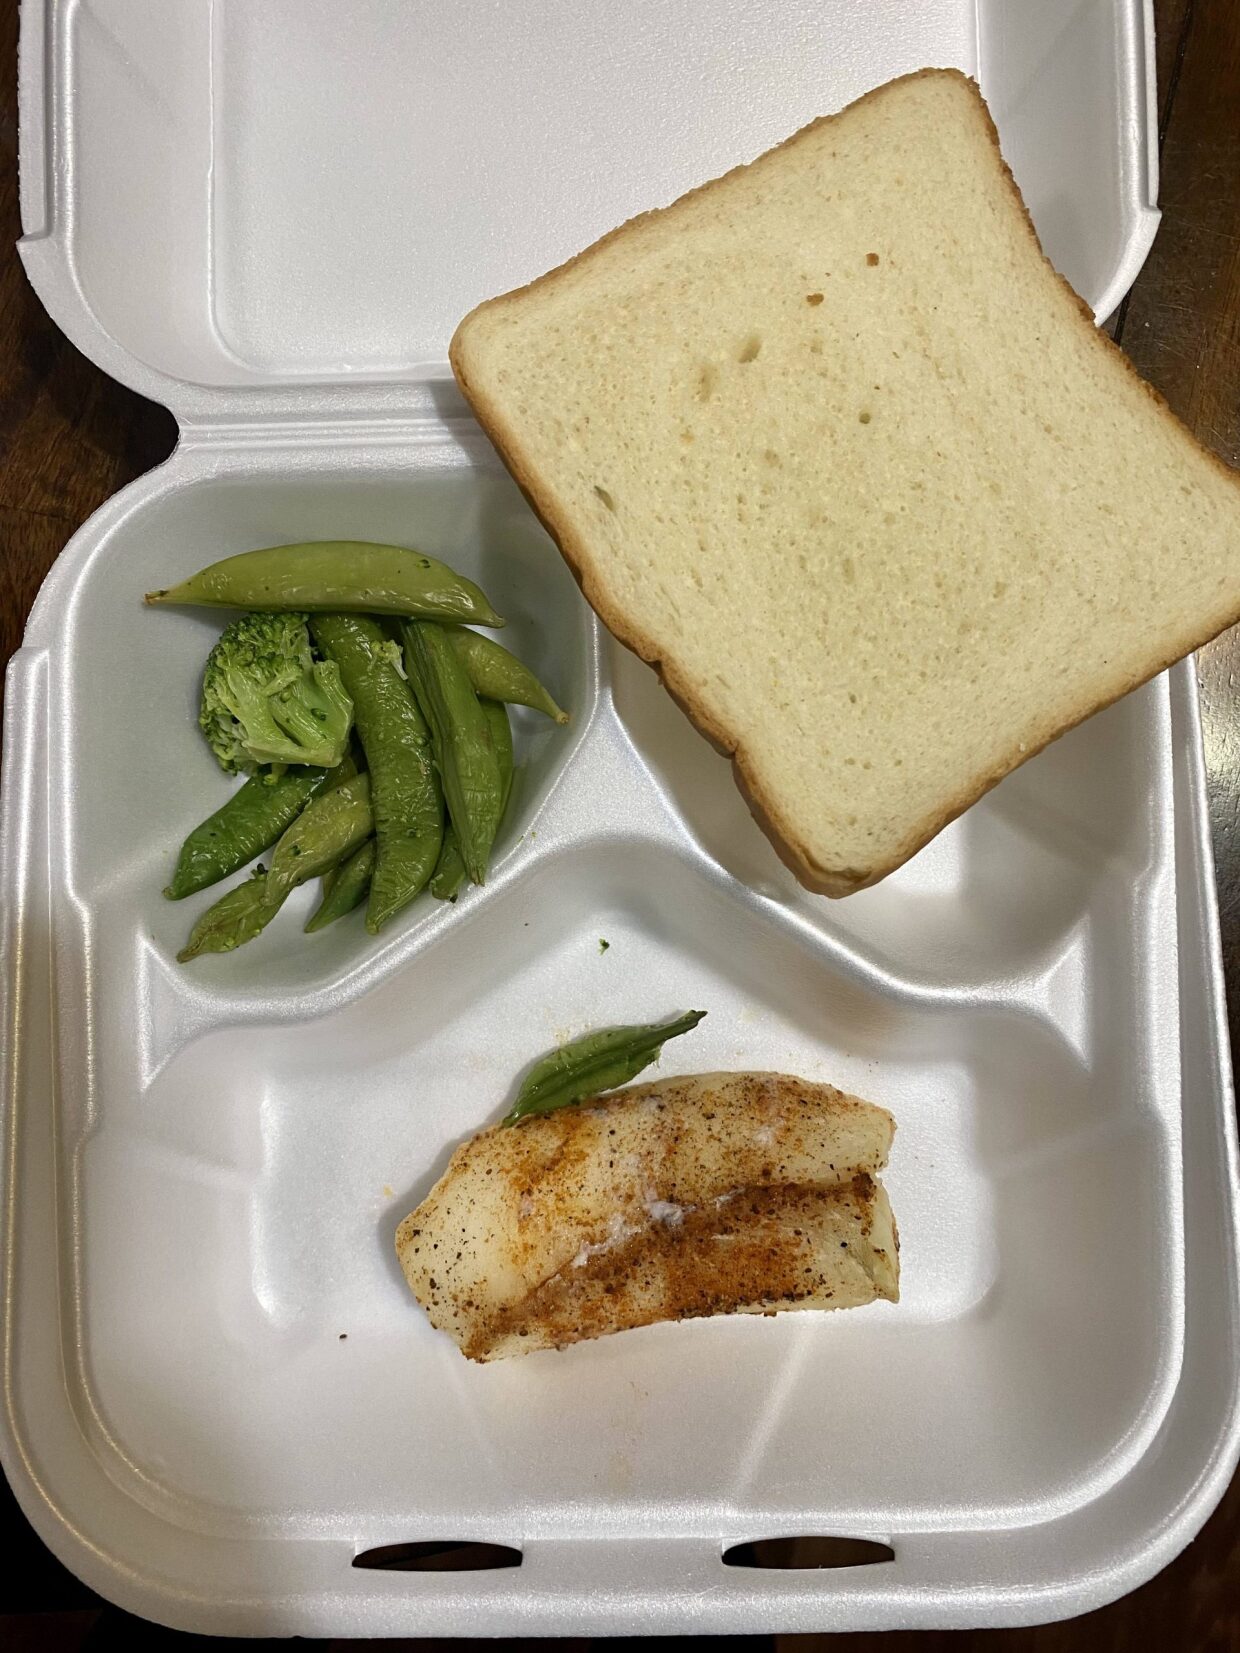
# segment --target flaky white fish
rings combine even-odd
[[[484,1361],[567,1344],[650,1323],[726,1313],[841,1308],[898,1297],[898,1236],[886,1195],[876,1178],[887,1159],[895,1124],[887,1111],[824,1085],[770,1073],[717,1073],[674,1078],[633,1087],[509,1127],[487,1129],[456,1150],[445,1174],[396,1232],[397,1253],[409,1285],[434,1326],[450,1334],[469,1358]]]

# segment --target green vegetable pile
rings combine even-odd
[[[513,789],[513,743],[506,704],[525,704],[564,724],[568,718],[526,666],[498,643],[467,627],[504,623],[478,587],[431,557],[400,547],[359,542],[312,542],[251,552],[217,562],[174,588],[147,594],[147,603],[231,607],[247,611],[227,627],[206,661],[199,724],[222,769],[249,777],[239,789],[186,839],[165,896],[179,900],[239,871],[269,848],[272,857],[200,915],[179,960],[232,950],[260,934],[294,890],[315,877],[323,879],[322,900],[304,928],[315,933],[366,901],[366,928],[375,934],[422,891],[454,901],[466,880],[481,885]]]

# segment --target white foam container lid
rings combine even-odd
[[[1049,254],[1100,314],[1114,307],[1139,267],[1157,222],[1150,17],[1136,1],[924,0],[539,1],[309,0],[25,0],[22,31],[22,253],[36,289],[63,330],[108,372],[175,410],[183,436],[173,459],[114,498],[77,534],[50,574],[8,675],[2,819],[5,1167],[4,1467],[39,1533],[90,1585],[131,1610],[197,1631],[322,1635],[777,1631],[1024,1623],[1086,1610],[1140,1583],[1189,1540],[1223,1490],[1237,1455],[1236,1153],[1192,672],[1180,666],[1027,764],[882,886],[834,904],[806,895],[779,864],[715,757],[638,663],[611,644],[466,413],[444,364],[449,331],[475,301],[539,273],[633,212],[670,199],[897,73],[939,63],[977,73]],[[393,1229],[460,1139],[494,1117],[521,1067],[560,1035],[691,1006],[711,1012],[663,1068],[778,1068],[842,1084],[891,1107],[901,1127],[887,1181],[903,1234],[903,1300],[848,1314],[722,1319],[659,1327],[493,1367],[470,1367],[411,1303],[391,1252]],[[491,882],[450,909],[423,903],[378,940],[348,921],[310,939],[286,920],[242,952],[183,970],[172,958],[198,906],[159,898],[176,844],[222,795],[191,711],[212,628],[198,613],[145,613],[139,593],[254,544],[335,536],[416,542],[479,578],[511,622],[508,636],[575,712],[569,730],[517,717],[521,784]],[[744,1540],[809,1533],[879,1538],[895,1551],[883,1565],[803,1573],[726,1568],[722,1550]],[[391,1575],[350,1566],[366,1547],[417,1540],[485,1540],[521,1549],[520,1569]]]

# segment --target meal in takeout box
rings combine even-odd
[[[454,373],[480,420],[611,631],[650,663],[699,729],[732,757],[736,778],[780,853],[809,888],[839,897],[883,878],[1011,770],[1063,732],[1233,622],[1240,613],[1240,495],[1235,478],[1150,393],[1043,256],[976,86],[957,72],[929,71],[891,83],[736,171],[623,226],[554,272],[470,312],[451,343]],[[566,716],[522,663],[473,627],[503,624],[483,591],[422,551],[388,545],[307,543],[236,555],[147,600],[247,609],[217,643],[204,674],[201,725],[223,768],[251,777],[185,844],[168,895],[191,894],[272,848],[271,859],[199,916],[181,959],[233,948],[259,934],[301,882],[324,878],[313,932],[367,900],[367,927],[376,932],[424,891],[454,900],[467,880],[480,885],[514,784],[507,700]],[[735,1073],[661,1082],[630,1093],[584,1082],[567,1102],[585,1110],[510,1134],[497,1127],[460,1148],[443,1180],[399,1231],[401,1264],[431,1319],[477,1358],[561,1344],[652,1320],[741,1309],[842,1306],[898,1295],[895,1227],[874,1173],[884,1164],[892,1123],[883,1110],[786,1077]],[[865,1148],[831,1149],[841,1118],[865,1123]],[[788,1159],[787,1121],[816,1122]]]

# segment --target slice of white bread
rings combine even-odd
[[[884,86],[750,164],[626,225],[534,284],[478,307],[457,328],[450,359],[466,398],[612,632],[651,664],[698,727],[733,759],[738,781],[780,851],[807,887],[838,896],[877,881],[1038,748],[1240,618],[1240,487],[1139,378],[1043,256],[976,86],[955,71],[927,71]]]

